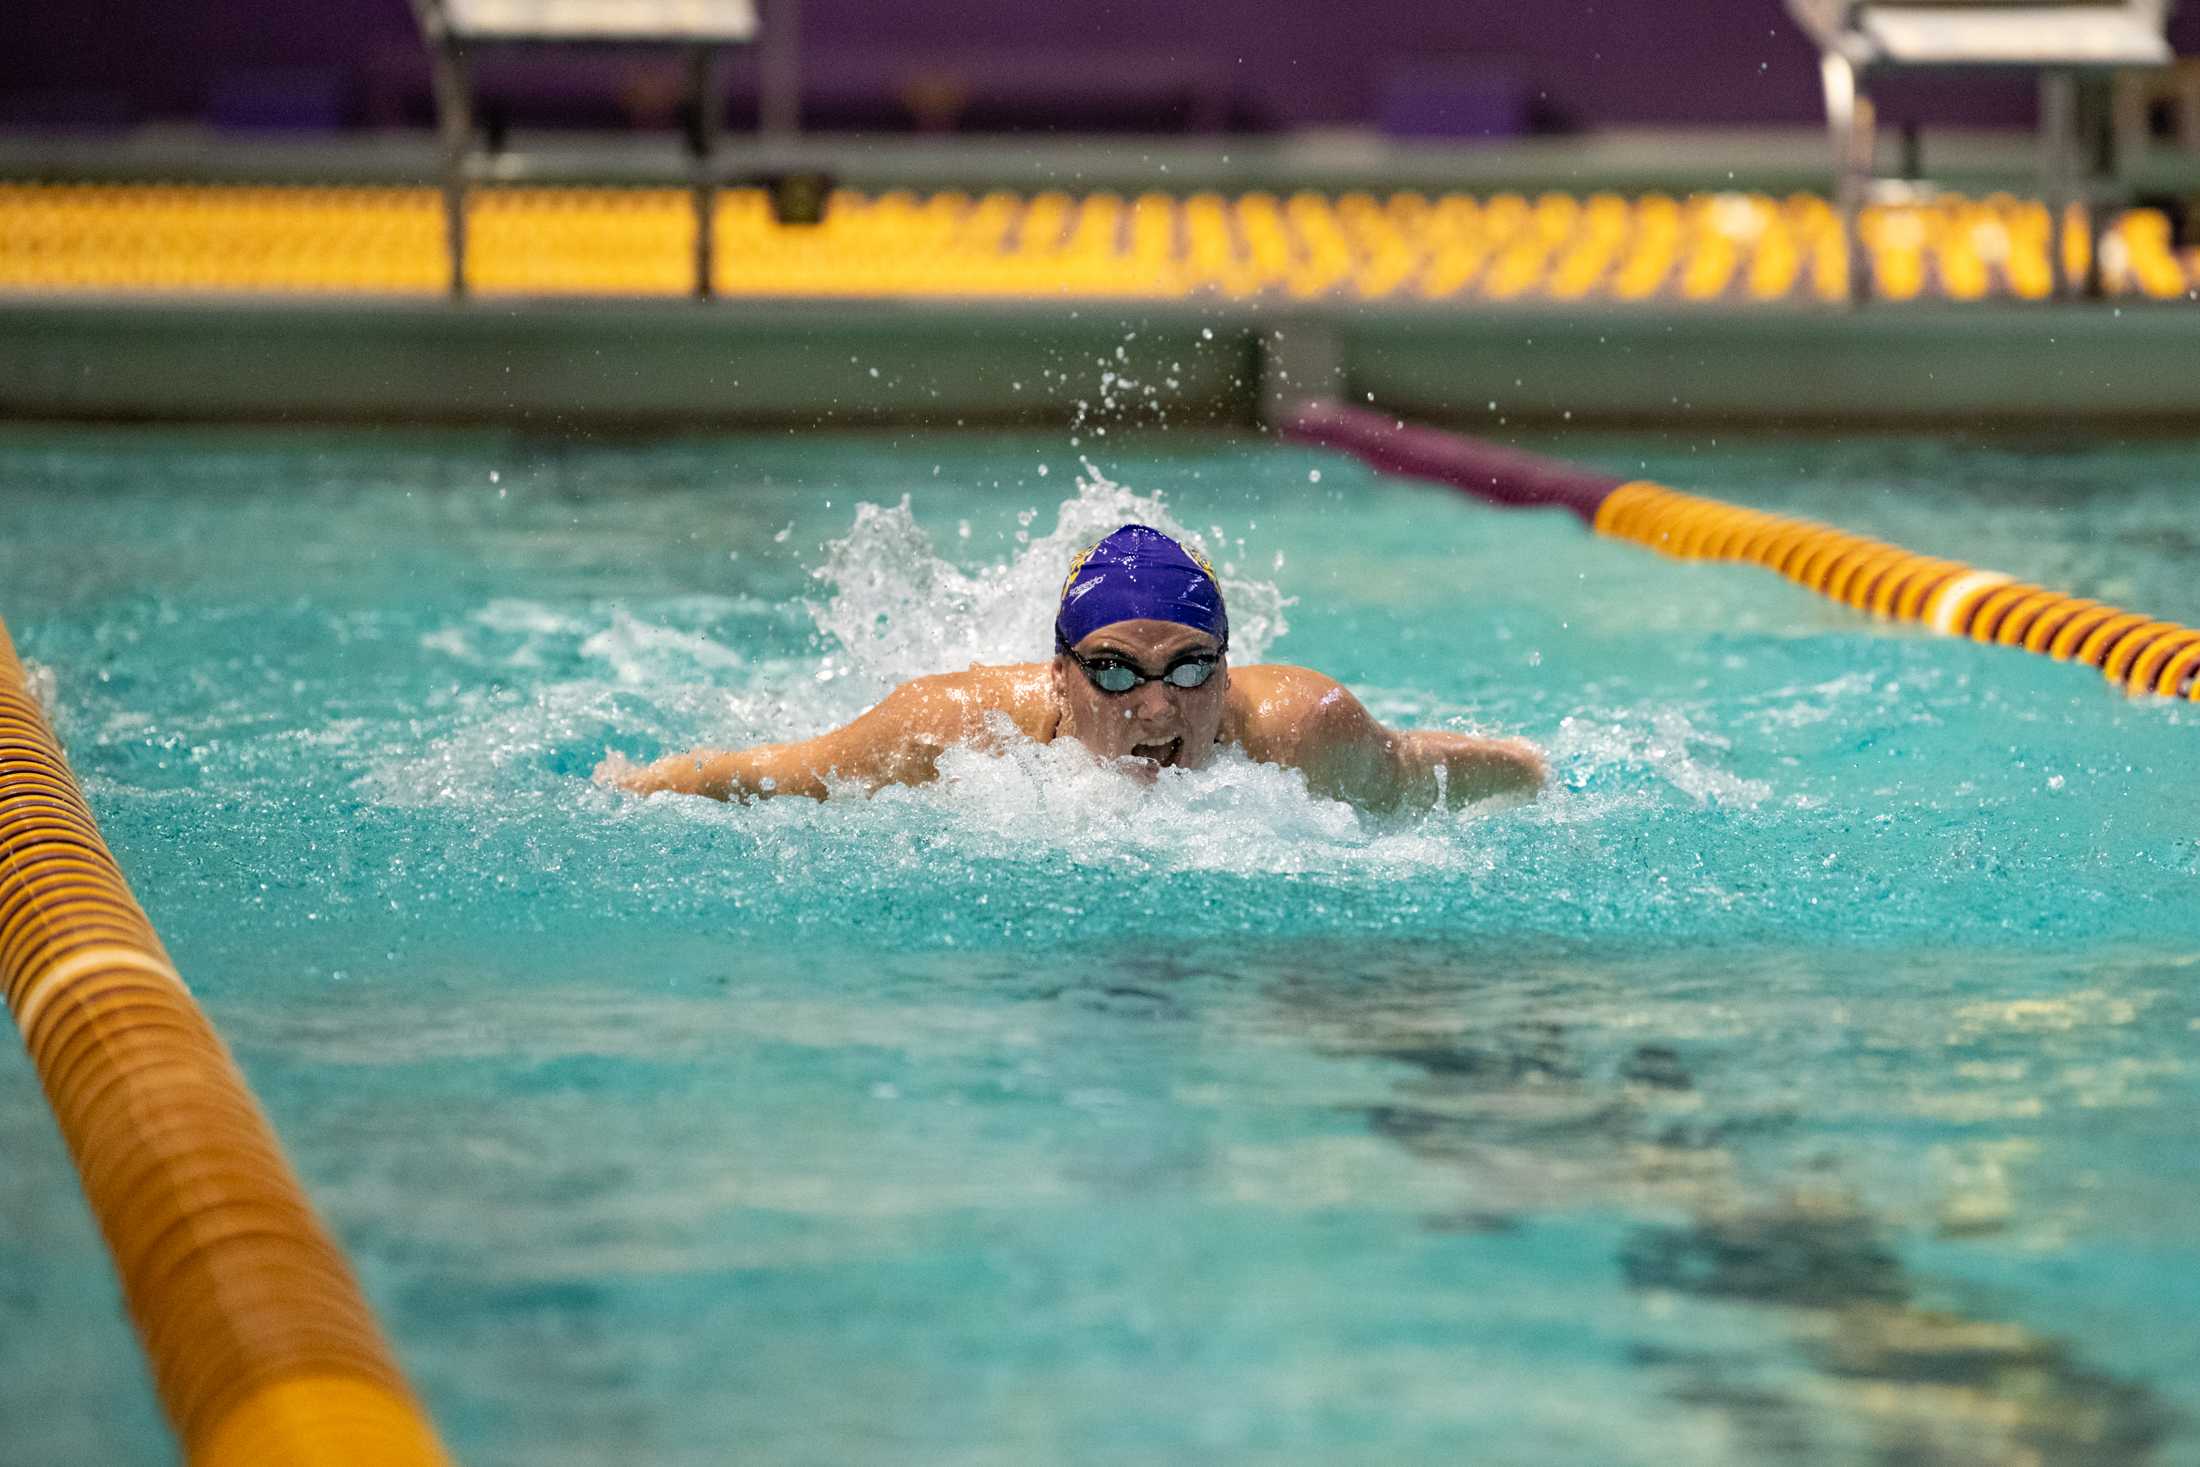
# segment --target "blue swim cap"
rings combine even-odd
[[[1141,523],[1124,525],[1073,559],[1064,583],[1056,623],[1057,649],[1067,650],[1099,628],[1123,621],[1148,619],[1180,624],[1208,633],[1227,647],[1228,621],[1219,584],[1208,561],[1168,535]]]

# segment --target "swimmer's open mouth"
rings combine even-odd
[[[1163,743],[1137,744],[1130,751],[1134,758],[1146,760],[1163,767],[1172,767],[1176,765],[1183,748],[1183,739],[1179,737]]]

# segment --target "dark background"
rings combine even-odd
[[[1814,51],[1776,0],[1483,0],[1479,3],[1366,0],[1351,5],[1294,0],[977,0],[807,0],[800,20],[807,127],[985,131],[1220,131],[1363,124],[1405,135],[1473,137],[1631,125],[1810,124],[1822,119]],[[17,5],[0,22],[0,127],[113,128],[177,121],[244,130],[424,125],[432,119],[424,55],[406,0],[110,0],[100,6]],[[593,126],[661,125],[670,118],[677,75],[661,63],[630,55],[607,67],[546,56],[496,64],[483,81],[508,122]],[[1889,96],[1887,112],[1961,123],[2024,125],[2032,116],[2029,83],[1973,80]],[[737,63],[728,74],[729,110],[737,123],[754,115],[754,68]],[[2184,52],[2200,51],[2200,6],[2188,6],[2172,30]]]

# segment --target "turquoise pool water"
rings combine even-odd
[[[1590,536],[1563,514],[1502,512],[1261,439],[1174,434],[771,437],[585,444],[509,437],[7,429],[0,437],[0,599],[114,847],[268,1106],[453,1445],[469,1464],[913,1463],[2165,1463],[2200,1459],[2200,1173],[2193,707],[2127,701],[2069,666],[1870,624],[1754,569],[1681,565]],[[1043,651],[1050,593],[1072,542],[1133,512],[1202,532],[1231,585],[1241,645],[1336,673],[1390,720],[1528,734],[1553,753],[1554,787],[1532,807],[1380,823],[1311,799],[1284,773],[1233,762],[1142,790],[1061,750],[960,760],[938,789],[748,809],[613,796],[585,780],[600,757],[816,731],[915,671]],[[2193,445],[1767,441],[1661,435],[1535,445],[2194,620]],[[173,1460],[107,1267],[18,1046],[0,1065],[0,1460],[53,1465]]]

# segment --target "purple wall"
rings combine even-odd
[[[1353,6],[1298,0],[1097,0],[1078,6],[1022,0],[910,0],[896,7],[855,0],[804,0],[803,41],[813,115],[821,124],[910,126],[913,119],[972,126],[1278,126],[1389,120],[1411,131],[1681,123],[1815,122],[1820,116],[1814,55],[1775,0],[1588,0],[1432,5],[1423,0],[1364,0]],[[201,118],[234,125],[383,124],[427,119],[425,68],[405,0],[360,0],[317,7],[298,0],[111,0],[98,7],[30,6],[9,17],[0,51],[0,122],[130,122]],[[595,123],[648,112],[654,90],[646,67],[608,88],[552,61],[503,68],[492,81],[515,107]],[[2030,116],[2028,86],[1967,84],[1935,93],[1929,115],[1950,120],[2021,123]],[[2176,29],[2187,50],[2200,50],[2200,7],[2190,7]],[[737,72],[736,99],[752,89]]]

